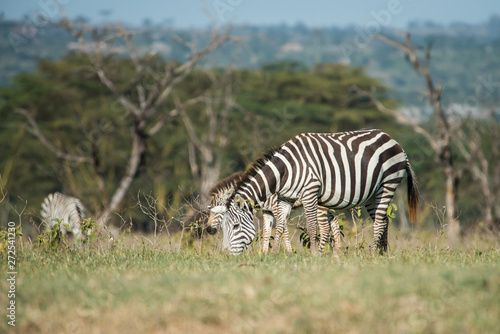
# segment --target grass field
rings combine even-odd
[[[260,255],[258,251],[250,251],[238,257],[223,254],[210,246],[201,248],[196,245],[189,250],[174,250],[164,242],[150,243],[145,238],[133,237],[109,247],[104,243],[83,247],[51,250],[17,242],[18,272],[16,286],[16,328],[8,326],[6,317],[2,316],[0,332],[41,333],[325,333],[498,333],[500,326],[500,252],[495,242],[471,241],[460,250],[412,241],[390,240],[391,250],[384,256],[371,256],[367,249],[351,249],[336,257],[330,251],[322,256],[313,256],[300,249],[294,254]],[[6,315],[8,283],[2,278],[0,301]],[[6,263],[2,260],[1,273],[7,273]]]

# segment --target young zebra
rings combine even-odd
[[[279,251],[282,236],[286,251],[291,254],[292,250],[287,225],[287,218],[280,209],[280,201],[277,194],[272,194],[262,206],[263,216],[263,247],[262,251],[265,255],[268,251],[273,222],[276,216],[276,234],[273,249]],[[226,208],[226,204],[229,198],[234,192],[239,181],[244,173],[237,172],[220,181],[210,190],[209,194],[211,198],[209,208],[212,214],[211,226],[217,227],[223,219]],[[334,239],[336,251],[340,250],[340,230],[338,221],[327,209],[320,212],[318,210],[318,220],[322,219],[330,224]],[[226,224],[222,224],[224,236],[228,234],[227,228]],[[293,204],[292,209],[302,205],[299,200]],[[228,248],[228,244],[224,244],[224,248]]]
[[[255,229],[253,225],[254,206],[261,208],[274,193],[278,196],[278,209],[287,219],[294,202],[298,200],[303,204],[306,217],[306,225],[309,235],[315,235],[317,223],[320,230],[320,246],[316,247],[315,238],[311,238],[311,250],[323,251],[327,236],[330,228],[324,220],[318,218],[318,214],[329,209],[346,209],[361,205],[365,206],[374,223],[374,236],[371,249],[387,250],[387,231],[388,227],[387,210],[397,187],[402,181],[406,172],[408,183],[408,201],[410,220],[415,221],[419,200],[419,193],[415,178],[406,154],[399,144],[387,134],[379,130],[363,130],[330,134],[307,133],[296,136],[284,144],[273,153],[258,161],[242,175],[233,192],[229,191],[221,197],[226,198],[226,205],[213,208],[208,224],[212,224],[215,214],[224,214],[223,224],[227,225],[225,239],[232,254],[238,254],[245,250],[255,237]]]
[[[69,224],[69,231],[78,239],[82,237],[80,226],[80,224],[86,217],[85,208],[79,199],[61,194],[57,192],[47,196],[42,203],[41,216],[46,225],[46,230],[51,230],[57,222],[55,219],[62,221],[61,230],[65,235],[68,231],[68,228],[64,224]]]

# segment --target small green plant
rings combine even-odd
[[[311,245],[311,240],[306,228],[304,227],[298,227],[298,228],[301,232],[301,234],[299,236],[299,240],[303,247],[309,249],[310,249]],[[317,233],[316,236],[316,241],[319,241],[319,237]]]
[[[52,219],[55,223],[52,228],[41,233],[36,239],[36,243],[40,246],[49,248],[53,250],[57,249],[66,248],[68,245],[68,239],[62,229],[65,228],[70,231],[71,231],[70,225],[57,218]],[[98,238],[98,234],[97,230],[98,224],[90,218],[85,218],[80,224],[80,229],[81,237],[75,242],[81,244],[86,244],[97,239]]]
[[[67,247],[67,242],[66,237],[61,228],[63,226],[69,230],[70,228],[69,224],[65,223],[59,219],[55,218],[51,221],[57,222],[52,227],[52,228],[41,233],[35,240],[38,245],[42,247],[46,247],[54,250]]]
[[[387,211],[387,216],[390,224],[392,224],[392,218],[393,220],[396,216],[395,212],[397,211],[397,205],[395,203],[391,203],[388,208]]]
[[[97,239],[98,235],[97,228],[99,225],[91,218],[85,218],[80,224],[81,233],[83,237],[78,241],[84,244]]]
[[[17,225],[19,226],[8,228],[2,227],[0,230],[0,253],[3,253],[7,248],[8,250],[8,244],[13,242],[13,240],[22,240],[23,232],[22,234],[21,229],[20,230],[21,225]],[[14,228],[15,232],[12,232],[12,228]]]
[[[190,231],[193,232],[196,230],[200,229],[198,228],[203,228],[203,226],[201,222],[201,219],[199,219],[197,220],[189,226]]]
[[[260,241],[263,240],[263,234],[260,230],[258,233],[257,231],[254,239],[251,245],[251,247],[254,247],[259,244]]]

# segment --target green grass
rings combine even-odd
[[[71,247],[58,250],[41,249],[29,244],[18,246],[18,279],[16,289],[17,323],[15,330],[20,333],[308,333],[340,332],[345,333],[494,333],[498,332],[500,309],[500,252],[497,248],[479,243],[460,250],[422,246],[396,242],[386,256],[371,256],[367,250],[350,250],[336,258],[330,253],[314,257],[304,250],[291,255],[282,254],[263,256],[254,250],[237,257],[222,254],[211,247],[195,250],[172,251],[166,246],[154,247],[136,239],[110,248],[99,245],[88,248]],[[7,305],[6,281],[2,278],[0,304]],[[0,332],[7,333],[12,330],[7,324],[6,317],[2,316]],[[1,273],[7,272],[6,264],[2,262]]]

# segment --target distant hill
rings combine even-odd
[[[425,87],[423,81],[414,72],[400,51],[389,47],[379,41],[370,40],[363,27],[350,26],[313,29],[301,24],[290,26],[286,25],[264,26],[234,26],[231,33],[240,37],[243,42],[226,46],[212,54],[204,62],[203,66],[225,66],[230,64],[246,68],[258,68],[267,63],[284,60],[300,61],[305,66],[311,66],[319,62],[347,62],[353,65],[366,67],[369,74],[382,80],[405,105],[421,105],[422,97],[420,93]],[[494,16],[483,24],[471,25],[458,22],[445,26],[430,22],[411,22],[407,30],[412,34],[415,44],[425,47],[432,43],[432,67],[436,80],[444,85],[443,103],[467,103],[472,106],[478,102],[485,105],[498,104],[500,87],[500,17]],[[34,71],[39,60],[45,58],[58,59],[72,49],[77,48],[72,37],[61,29],[51,26],[38,27],[26,21],[16,21],[0,20],[0,85],[8,85],[17,73]],[[136,42],[142,52],[156,52],[168,59],[182,59],[186,54],[185,46],[177,42],[171,35],[175,34],[187,40],[202,42],[209,36],[209,32],[200,30],[176,30],[169,26],[146,26],[133,28],[139,32]],[[384,28],[380,33],[392,36],[396,33],[393,29]]]

